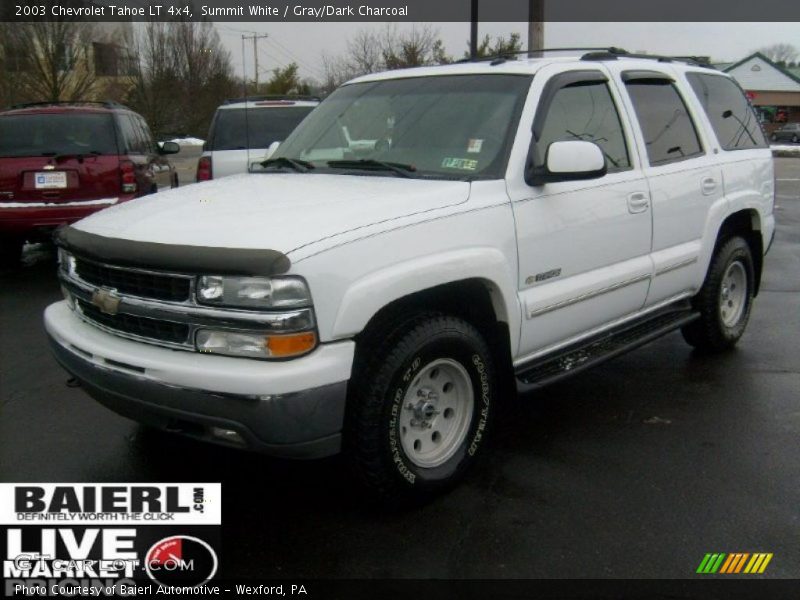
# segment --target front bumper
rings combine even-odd
[[[354,353],[354,343],[349,341],[323,345],[307,356],[284,362],[271,362],[211,355],[161,348],[120,338],[83,323],[63,301],[48,307],[45,312],[45,325],[55,357],[64,368],[82,382],[84,389],[99,402],[122,415],[152,426],[208,441],[290,458],[317,458],[334,454],[340,450],[347,386]]]

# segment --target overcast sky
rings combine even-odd
[[[545,47],[572,46],[617,46],[629,50],[663,54],[711,56],[715,61],[736,61],[759,47],[781,42],[790,43],[800,48],[800,23],[548,23],[545,27]],[[223,42],[230,51],[238,74],[242,73],[242,33],[268,33],[267,40],[259,40],[259,63],[260,79],[265,80],[273,68],[295,62],[299,64],[302,77],[322,79],[322,55],[340,55],[345,52],[347,39],[363,28],[382,30],[385,25],[380,23],[216,23],[217,28]],[[437,30],[449,55],[460,56],[466,50],[470,23],[434,23],[430,26]],[[513,31],[520,33],[524,45],[527,39],[527,23],[481,23],[478,35],[507,35]],[[251,40],[246,42],[245,65],[250,79],[253,73],[253,49]],[[397,23],[398,28],[414,27],[412,23]]]

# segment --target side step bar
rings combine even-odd
[[[573,374],[595,366],[609,359],[639,347],[679,328],[699,318],[700,314],[687,307],[671,307],[663,311],[632,321],[561,350],[554,354],[536,359],[515,369],[518,391],[527,391],[540,388],[560,380]]]

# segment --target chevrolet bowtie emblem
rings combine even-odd
[[[115,294],[113,290],[102,288],[95,290],[92,296],[92,304],[98,308],[102,313],[110,315],[116,315],[121,301],[120,297]]]

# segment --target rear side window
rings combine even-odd
[[[215,118],[210,148],[215,151],[254,148],[268,148],[274,141],[284,141],[300,122],[315,107],[311,106],[299,107],[265,108],[235,109],[219,109]]]
[[[626,81],[626,87],[633,103],[644,137],[650,164],[659,165],[690,158],[703,153],[695,126],[682,99],[673,83],[669,80],[658,78],[642,78]]]
[[[687,78],[707,114],[720,145],[725,150],[735,150],[768,147],[753,109],[739,86],[727,77],[697,73],[688,73]]]
[[[619,115],[606,83],[602,81],[587,81],[570,84],[558,90],[553,97],[546,114],[541,133],[536,143],[536,154],[543,160],[549,145],[557,141],[578,140],[595,142],[605,154],[608,171],[622,170],[630,167],[630,161]]]
[[[118,119],[124,147],[126,153],[133,154],[145,154],[146,152],[144,141],[142,137],[141,129],[134,118],[130,115],[126,114],[121,114]]]
[[[151,154],[157,152],[156,145],[149,127],[143,117],[137,116],[135,119],[137,123],[145,152]]]

